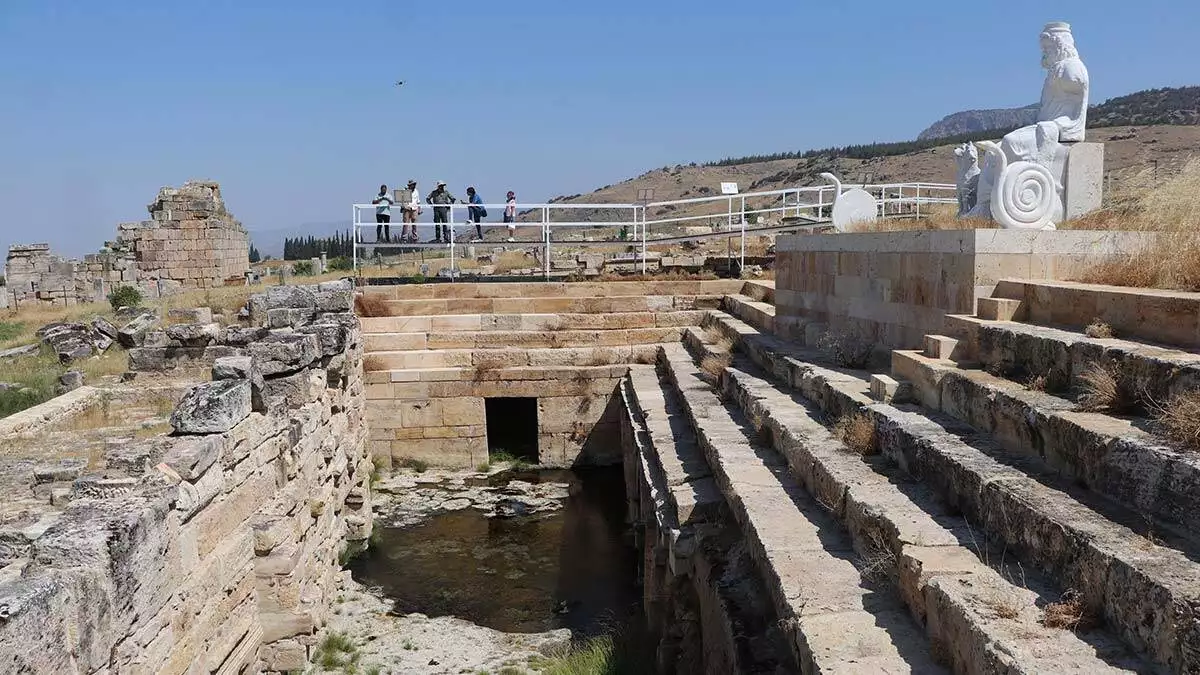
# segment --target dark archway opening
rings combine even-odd
[[[485,398],[486,426],[489,456],[502,452],[533,464],[538,464],[538,407],[537,398]]]

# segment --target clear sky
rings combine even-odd
[[[490,202],[512,188],[523,202],[586,191],[668,164],[859,142],[908,139],[945,114],[963,109],[1035,103],[1042,83],[1037,36],[1046,20],[1069,20],[1092,76],[1093,101],[1146,88],[1200,83],[1200,3],[1182,0],[949,2],[772,0],[733,2],[701,0],[566,2],[561,0],[426,2],[271,0],[152,1],[0,0],[0,246],[42,240],[73,256],[95,250],[126,220],[140,220],[158,188],[195,177],[219,180],[231,210],[253,233],[305,223],[348,220],[350,203],[369,200],[379,186],[417,177],[423,190],[442,178],[460,193],[469,182]]]

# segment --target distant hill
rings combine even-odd
[[[1036,121],[1039,104],[1034,104],[1023,108],[976,110],[971,110],[954,113],[943,118],[918,134],[917,140],[930,140],[997,129],[1010,129],[1028,125]]]
[[[1200,86],[1150,89],[1110,99],[1089,108],[1088,127],[1101,127],[1166,124],[1173,125],[1200,125]],[[1007,130],[1034,123],[1036,119],[1038,104],[1021,108],[962,111],[946,116],[917,135],[918,142],[994,130]]]

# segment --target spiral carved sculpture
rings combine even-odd
[[[1054,229],[1056,223],[1061,222],[1064,210],[1057,181],[1048,168],[1037,163],[1026,161],[1016,161],[1002,168],[991,198],[991,208],[993,219],[1005,228],[1022,229]]]

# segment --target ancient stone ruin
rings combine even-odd
[[[245,230],[226,209],[217,182],[189,181],[179,188],[163,187],[148,208],[150,220],[119,224],[116,240],[106,243],[103,251],[86,255],[82,260],[66,259],[53,255],[48,244],[15,245],[10,247],[6,263],[5,302],[20,304],[30,302],[60,305],[100,301],[117,286],[132,285],[151,298],[189,288],[207,288],[244,283],[249,266],[249,239]]]

